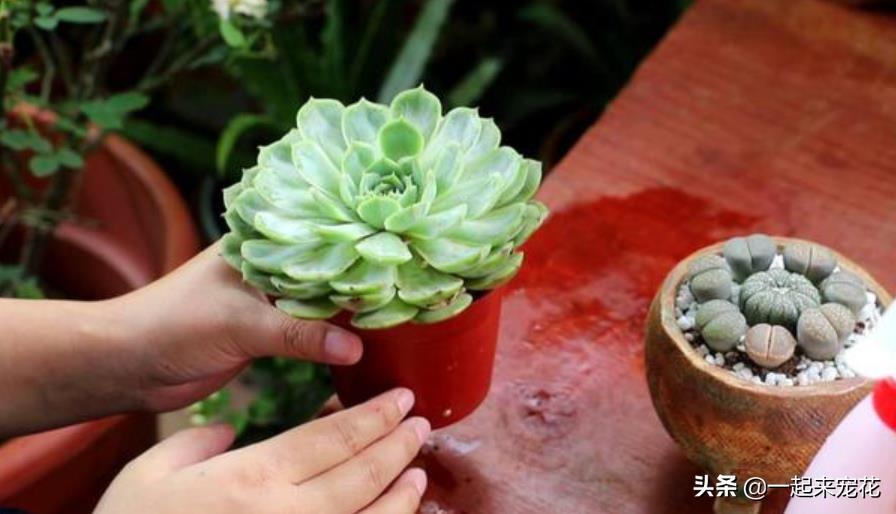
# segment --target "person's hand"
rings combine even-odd
[[[278,356],[337,364],[352,364],[360,358],[362,350],[360,340],[349,332],[326,323],[297,320],[272,307],[262,293],[243,283],[239,274],[219,258],[217,245],[213,245],[174,272],[149,286],[117,299],[102,303],[101,307],[126,327],[120,367],[123,384],[117,384],[122,391],[135,391],[137,407],[158,411],[172,410],[198,401],[219,388],[241,371],[255,357]]]
[[[93,514],[183,514],[204,513],[227,514],[355,514],[410,514],[416,511],[426,484],[426,475],[418,468],[402,472],[416,455],[431,429],[425,418],[413,418],[400,422],[413,405],[413,394],[407,389],[396,389],[363,404],[311,422],[263,442],[227,453],[222,453],[233,441],[233,433],[227,426],[213,426],[183,431],[162,442],[128,465],[114,481]]]

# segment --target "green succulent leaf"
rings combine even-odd
[[[463,293],[456,296],[451,302],[444,306],[430,310],[421,310],[414,319],[415,323],[428,324],[440,322],[455,316],[464,310],[472,304],[474,298],[469,294]]]
[[[362,220],[370,225],[379,229],[384,228],[386,219],[401,210],[401,206],[399,202],[393,198],[380,196],[373,196],[359,202],[357,209],[358,214]]]
[[[410,236],[422,239],[430,239],[438,237],[458,226],[465,218],[467,207],[466,205],[459,205],[450,209],[437,213],[422,217],[409,224],[402,232]]]
[[[442,107],[439,98],[421,87],[407,90],[396,95],[391,104],[391,113],[394,118],[406,120],[415,127],[424,140],[428,140],[433,133],[441,117]]]
[[[288,264],[283,267],[283,271],[287,276],[300,281],[330,281],[343,273],[357,260],[358,255],[352,243],[343,243],[319,247],[305,254],[305,260]]]
[[[297,114],[297,124],[299,131],[304,139],[319,146],[329,158],[332,165],[339,164],[346,148],[346,144],[342,131],[342,119],[345,108],[339,101],[328,99],[311,99],[302,106]]]
[[[380,232],[361,241],[355,247],[357,251],[364,259],[380,265],[391,265],[400,264],[411,259],[412,256],[405,243],[397,236],[388,232]]]
[[[429,307],[453,297],[460,291],[463,286],[464,282],[461,278],[437,271],[420,260],[416,259],[398,266],[397,281],[399,289],[399,296],[404,302],[421,307]]]
[[[446,273],[456,273],[477,264],[488,254],[489,247],[469,245],[444,238],[436,239],[414,239],[411,246],[433,267]]]
[[[249,240],[243,242],[241,246],[241,254],[242,258],[258,270],[276,274],[282,273],[282,269],[285,264],[303,257],[307,252],[314,248],[307,245],[290,244],[288,245],[279,244],[266,240]]]
[[[374,228],[369,225],[362,223],[343,223],[345,224],[325,225],[316,225],[311,228],[325,240],[330,243],[349,242],[355,241],[363,238],[376,232]]]
[[[376,310],[370,312],[355,314],[352,319],[352,324],[356,327],[363,329],[381,329],[401,324],[412,320],[418,313],[419,309],[402,301],[395,297],[390,303]]]
[[[296,143],[292,147],[292,157],[299,174],[305,181],[314,187],[335,196],[338,195],[340,176],[340,172],[325,154],[318,144],[306,140]]]
[[[397,161],[400,159],[416,155],[422,149],[424,142],[424,138],[416,128],[410,123],[402,118],[400,118],[384,125],[380,130],[378,134],[378,143],[384,155],[390,159]]]
[[[263,292],[270,295],[274,295],[278,293],[271,281],[271,275],[255,268],[246,261],[242,261],[240,267],[244,282],[249,284]]]
[[[481,119],[481,129],[478,137],[475,142],[466,152],[464,158],[467,163],[475,162],[498,148],[501,141],[501,132],[492,118]]]
[[[327,295],[330,291],[330,285],[326,282],[304,282],[295,280],[288,277],[274,275],[271,279],[272,285],[277,289],[279,293],[294,299],[303,300],[309,300],[318,298]]]
[[[331,281],[330,286],[338,292],[347,295],[358,295],[369,294],[387,289],[394,285],[396,277],[396,268],[392,265],[382,265],[360,258],[351,268],[338,278]]]
[[[343,159],[342,164],[343,170],[352,180],[356,185],[360,185],[363,174],[378,160],[377,151],[372,145],[355,141],[350,144],[350,145]],[[374,141],[376,137],[374,134]]]
[[[458,272],[458,276],[465,278],[480,278],[494,273],[503,267],[506,261],[510,258],[514,250],[513,242],[506,244],[499,248],[494,249],[478,264],[462,271]]]
[[[327,319],[339,312],[340,308],[329,299],[323,298],[308,300],[288,299],[282,298],[275,301],[276,307],[287,314],[294,317],[304,319]]]
[[[242,265],[241,247],[242,241],[240,237],[233,233],[228,233],[221,238],[220,247],[220,254],[225,261],[232,267],[236,269],[240,269]]]
[[[427,148],[437,149],[451,142],[457,143],[464,152],[473,147],[478,140],[482,127],[481,121],[476,110],[464,107],[460,107],[452,110],[441,120],[431,141]]]
[[[385,306],[392,301],[396,293],[395,287],[390,287],[369,294],[342,295],[338,294],[330,296],[331,301],[344,309],[358,313],[370,312]]]
[[[477,218],[494,207],[502,193],[502,181],[499,175],[493,174],[489,176],[463,181],[444,194],[437,197],[432,204],[431,210],[437,212],[451,208],[458,205],[465,205],[467,209],[467,216],[471,218]]]
[[[523,253],[514,253],[494,272],[486,276],[470,280],[466,282],[466,286],[471,290],[485,290],[495,288],[505,283],[515,276],[522,264],[523,258]]]
[[[515,236],[514,241],[515,246],[518,247],[525,243],[532,234],[544,221],[548,214],[548,210],[546,206],[536,201],[529,201],[526,205],[522,227],[519,233]]]
[[[513,204],[506,207],[492,211],[477,219],[464,221],[447,232],[446,236],[456,240],[477,245],[497,246],[503,243],[517,233],[524,220],[525,204]]]
[[[321,242],[321,238],[315,230],[314,224],[301,218],[287,217],[272,211],[264,211],[256,214],[253,225],[256,230],[271,240],[281,243],[305,244]]]
[[[343,134],[350,147],[357,143],[363,143],[370,144],[375,143],[381,127],[386,124],[390,117],[389,111],[385,106],[362,99],[346,108],[342,118],[342,128]]]

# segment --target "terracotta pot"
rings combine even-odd
[[[414,391],[417,400],[411,414],[426,417],[434,428],[444,427],[460,420],[474,411],[487,395],[491,382],[501,307],[501,290],[495,290],[477,300],[468,308],[457,316],[435,324],[419,324],[407,323],[385,330],[360,330],[351,326],[345,314],[334,319],[336,323],[358,334],[364,343],[364,353],[360,362],[352,366],[331,366],[335,388],[341,402],[348,406],[358,404],[392,388],[402,386]]]
[[[81,186],[74,200],[75,211],[82,223],[67,222],[60,225],[48,247],[42,276],[53,288],[73,298],[96,299],[119,295],[141,286],[171,270],[198,251],[199,241],[187,209],[175,188],[152,160],[128,142],[111,135],[87,160]],[[90,513],[99,497],[123,465],[156,441],[154,416],[140,414],[115,417],[10,440],[0,445],[0,506],[18,507],[35,514],[85,514]],[[0,198],[9,195],[8,185],[0,183]]]
[[[786,387],[760,385],[737,377],[728,371],[704,361],[684,337],[676,322],[674,303],[679,286],[685,279],[690,262],[706,254],[721,253],[723,242],[700,250],[683,260],[670,272],[653,301],[647,323],[646,348],[646,372],[654,406],[664,426],[689,459],[712,474],[737,474],[739,485],[748,477],[761,477],[769,483],[790,483],[792,477],[802,473],[827,436],[851,408],[870,391],[871,381],[861,378],[844,379],[818,385]],[[848,259],[836,254],[840,266],[858,274],[884,305],[888,305],[892,298],[866,271]],[[775,238],[779,247],[797,239]]]

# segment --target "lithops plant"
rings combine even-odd
[[[799,274],[776,268],[767,271],[755,273],[745,280],[740,290],[740,303],[741,309],[750,325],[765,323],[784,326],[791,330],[795,329],[800,315],[803,310],[820,305],[821,296],[813,284],[805,277]]]
[[[867,301],[866,288],[862,280],[855,275],[846,271],[839,271],[826,278],[820,285],[820,289],[823,297],[826,302],[835,302],[846,306],[854,313],[858,313]]]
[[[791,242],[779,248],[773,239],[763,233],[729,239],[722,247],[721,252],[704,255],[694,260],[688,268],[686,283],[681,286],[677,305],[684,320],[678,324],[684,330],[693,329],[699,336],[694,345],[705,344],[709,351],[720,352],[705,358],[717,364],[730,352],[743,352],[754,364],[772,370],[797,357],[818,360],[833,360],[857,328],[857,314],[867,305],[868,297],[865,284],[855,275],[840,268],[833,252],[820,245],[804,242]],[[747,369],[746,378],[757,378]],[[731,355],[733,362],[743,361]]]
[[[802,274],[812,282],[817,284],[829,276],[837,266],[836,260],[829,250],[819,245],[806,243],[796,243],[785,246],[783,253],[783,261],[785,269],[792,272]]]
[[[772,263],[777,252],[776,245],[771,238],[763,234],[755,234],[745,237],[736,237],[727,241],[723,248],[723,255],[736,279],[740,282],[756,272],[768,270]]]
[[[409,321],[431,323],[454,316],[471,304],[475,294],[497,287],[515,275],[524,257],[519,248],[546,217],[547,208],[532,198],[542,178],[541,165],[500,144],[501,133],[492,120],[481,118],[475,109],[457,108],[443,115],[439,99],[421,87],[399,93],[389,106],[362,100],[347,107],[335,100],[311,99],[297,113],[297,127],[276,142],[261,149],[255,166],[245,171],[241,181],[225,191],[226,220],[231,230],[222,241],[222,254],[231,265],[241,271],[245,280],[277,298],[276,305],[283,311],[300,318],[328,318],[344,308],[355,313],[352,324],[361,328],[383,328]]]
[[[797,328],[797,338],[799,345],[809,357],[818,360],[831,360],[840,352],[848,336],[853,332],[856,322],[856,317],[850,309],[838,303],[827,303],[817,308],[808,309],[800,316]]]
[[[695,319],[697,327],[708,346],[714,350],[723,352],[733,349],[744,335],[748,327],[745,318],[736,305],[726,300],[715,299],[699,305]]]
[[[731,295],[733,282],[731,272],[725,260],[720,256],[710,255],[694,261],[689,270],[689,281],[691,292],[698,302],[704,302],[715,299],[728,299]]]
[[[763,323],[750,327],[745,336],[745,351],[752,361],[766,368],[776,368],[788,360],[793,356],[797,343],[790,331],[782,326]]]

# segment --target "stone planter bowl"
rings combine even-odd
[[[700,250],[683,260],[669,273],[653,301],[647,320],[646,347],[646,371],[653,404],[665,428],[691,461],[700,466],[713,476],[720,474],[736,475],[738,485],[750,477],[761,477],[769,483],[790,483],[792,477],[802,473],[831,431],[855,404],[870,392],[872,381],[862,378],[843,379],[816,385],[785,387],[756,384],[736,376],[730,371],[706,362],[684,337],[676,322],[674,303],[679,286],[685,280],[689,264],[695,259],[708,254],[721,254],[723,242]],[[835,252],[839,265],[861,277],[883,306],[888,305],[892,298],[869,274],[852,261]],[[716,512],[757,512],[759,506],[725,505],[716,503]],[[798,239],[773,238],[779,248]]]

